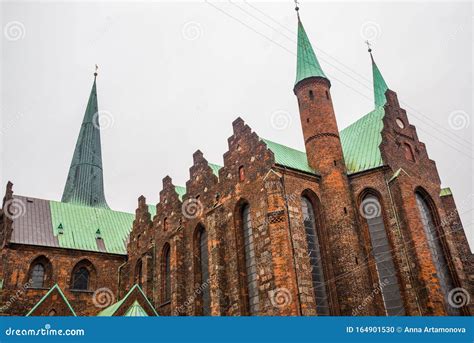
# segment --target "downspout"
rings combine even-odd
[[[118,274],[117,278],[118,282],[117,281],[118,286],[117,293],[117,299],[120,299],[120,292],[119,294],[120,290],[121,283],[120,280],[121,282],[120,275],[121,270],[127,263],[127,261],[126,261],[118,267]],[[128,256],[127,254],[127,258],[128,260]]]
[[[413,289],[415,293],[415,297],[418,310],[420,315],[423,315],[418,296],[418,293],[416,289],[413,277],[413,274],[409,258],[408,259],[408,254],[406,250],[405,241],[403,234],[401,230],[400,221],[398,217],[398,213],[396,210],[391,190],[390,191],[389,180],[388,182],[386,178],[385,181],[389,195],[390,200],[396,223],[398,233],[402,239],[403,244],[402,247],[403,252],[405,259],[406,259],[409,271],[410,279],[413,286]]]
[[[285,182],[285,176],[287,169],[285,166],[284,169],[285,171],[282,176],[282,181],[284,196],[286,211],[287,212],[288,226],[290,237],[290,242],[292,250],[293,260],[293,266],[295,274],[298,301],[299,315],[302,315],[301,298],[300,292],[299,289],[300,284],[299,282],[295,258],[296,256],[293,241],[293,235],[291,227],[291,221],[289,211],[288,199],[286,191]]]

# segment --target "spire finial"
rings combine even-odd
[[[95,70],[94,75],[95,77],[99,74],[97,72],[98,70],[98,66],[99,65],[95,64]]]
[[[370,55],[372,62],[376,63],[374,61],[374,59],[372,53],[372,46],[369,40],[366,40],[365,43],[367,45],[368,49],[368,51]]]
[[[368,48],[368,52],[370,53],[372,52],[371,45],[370,41],[368,40],[366,40],[365,43],[366,44]]]
[[[298,0],[294,0],[295,6],[295,10],[299,15],[298,10],[299,12],[299,4]]]

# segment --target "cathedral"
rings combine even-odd
[[[429,158],[425,144],[419,141],[415,127],[411,124],[394,91],[389,88],[369,48],[373,77],[374,109],[341,131],[338,127],[331,92],[331,81],[323,71],[298,14],[296,80],[293,89],[299,108],[305,151],[299,151],[262,137],[240,118],[235,119],[222,165],[212,164],[199,150],[194,153],[188,181],[183,185],[175,185],[170,176],[164,176],[158,204],[148,204],[143,196],[139,197],[135,213],[114,212],[107,204],[104,188],[96,72],[61,200],[41,199],[15,194],[12,182],[7,183],[0,213],[0,315],[33,316],[365,316],[426,316],[473,315],[474,260],[464,232],[451,190],[442,187],[435,162]]]

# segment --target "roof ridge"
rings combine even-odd
[[[74,316],[77,316],[75,312],[64,293],[62,291],[60,287],[56,282],[50,289],[35,305],[25,316],[30,316],[33,311],[42,303],[43,303],[54,290],[57,289],[64,301],[71,311]]]

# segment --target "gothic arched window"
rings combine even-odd
[[[416,192],[416,199],[422,222],[427,241],[436,270],[440,285],[445,297],[447,297],[450,291],[454,288],[454,284],[447,262],[441,242],[441,238],[438,234],[436,223],[436,217],[431,205],[430,207],[431,200],[428,195],[423,194],[420,192]],[[459,315],[459,310],[448,303],[450,302],[446,300],[448,315]]]
[[[75,290],[88,290],[89,288],[89,272],[86,267],[79,267],[74,271],[73,275],[73,279],[72,288]]]
[[[248,307],[250,315],[254,315],[258,313],[259,302],[256,261],[251,219],[250,212],[250,206],[246,204],[242,207],[241,216],[241,228],[243,235],[243,246],[245,258],[245,269],[248,298]]]
[[[33,267],[31,273],[31,287],[36,288],[40,288],[44,287],[45,275],[45,268],[42,263],[36,263]]]
[[[162,301],[163,303],[171,301],[171,279],[170,256],[170,248],[169,244],[166,244],[163,249],[162,260],[161,264],[162,276]]]
[[[311,201],[306,196],[302,196],[301,201],[303,220],[306,236],[308,248],[308,254],[310,261],[313,290],[316,304],[317,315],[330,315],[328,297],[326,286],[324,273],[321,256],[320,245],[318,237],[318,230],[317,226],[320,222],[316,220],[315,213],[315,209]]]
[[[196,233],[197,237],[196,255],[197,258],[196,265],[198,269],[197,276],[196,274],[198,284],[201,292],[200,298],[202,315],[207,316],[211,314],[210,281],[209,273],[208,244],[208,236],[205,227],[199,226]]]
[[[29,287],[34,288],[46,288],[50,287],[50,283],[52,276],[52,267],[51,263],[47,257],[43,255],[37,257],[31,262],[29,270],[27,276],[27,280],[25,280]]]
[[[390,316],[397,315],[405,315],[405,311],[395,266],[392,255],[391,246],[387,236],[386,229],[384,223],[383,211],[382,206],[377,197],[371,194],[367,194],[362,201],[362,207],[363,215],[367,222],[372,248],[372,254],[375,260],[375,264],[379,281],[379,285],[385,308],[386,314]]]

